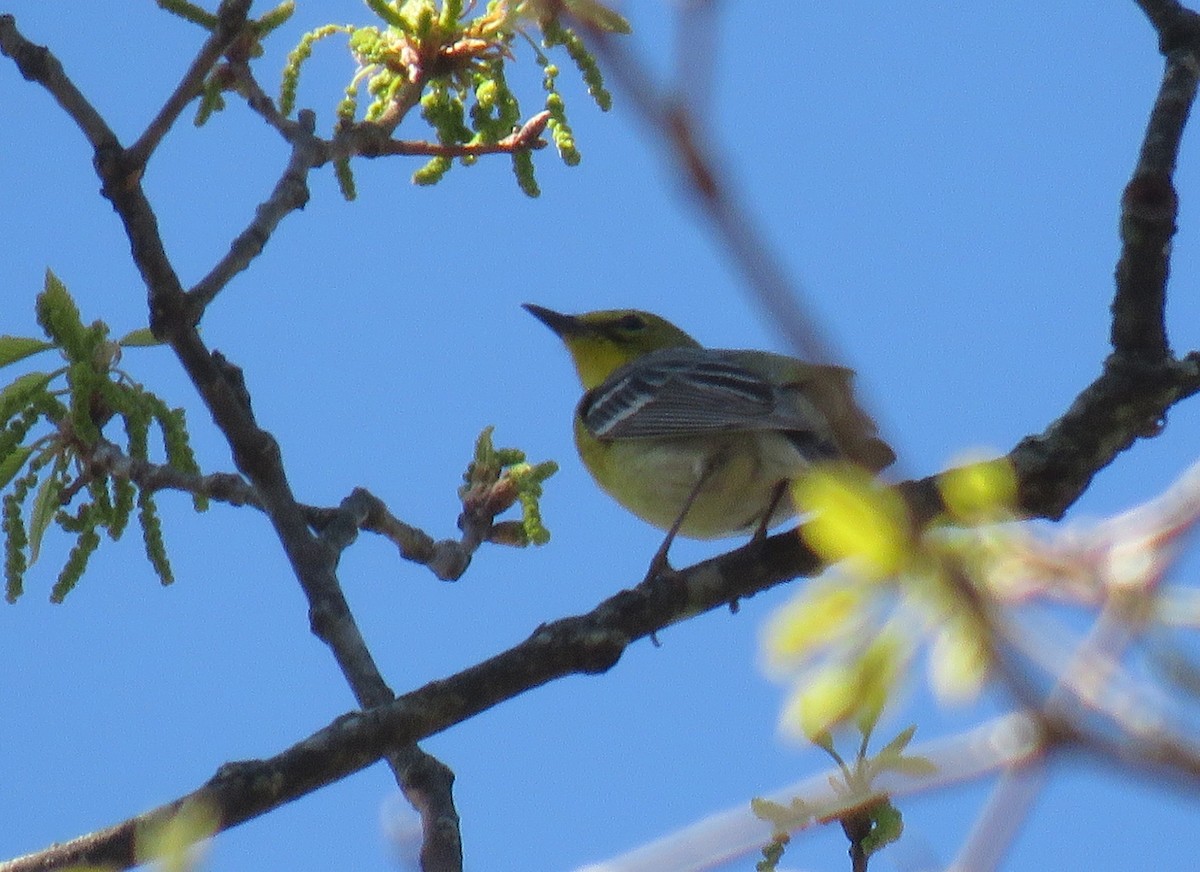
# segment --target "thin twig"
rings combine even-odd
[[[385,156],[404,155],[459,157],[507,154],[523,150],[540,150],[549,144],[540,138],[551,117],[549,111],[543,111],[531,117],[521,128],[510,135],[494,143],[443,144],[425,141],[398,140],[372,141],[361,143],[355,154],[369,158]]]
[[[328,150],[325,143],[312,133],[313,113],[302,113],[300,128],[291,135],[292,151],[286,168],[267,199],[257,207],[251,224],[233,240],[227,253],[187,294],[187,321],[192,325],[198,324],[208,306],[236,275],[245,270],[262,251],[281,221],[292,212],[303,208],[310,196],[307,181],[308,172],[327,161]]]
[[[258,114],[290,144],[297,135],[305,139],[313,133],[314,125],[308,122],[293,121],[280,113],[272,99],[261,86],[245,61],[239,60],[228,63],[228,71],[235,81],[234,90],[245,98],[249,107]]]
[[[248,505],[261,509],[262,504],[256,491],[242,476],[232,473],[215,473],[204,475],[192,475],[165,464],[156,464],[126,455],[114,444],[102,441],[90,454],[87,464],[89,471],[131,481],[144,491],[174,490],[205,497],[234,506]]]
[[[326,545],[340,553],[352,543],[360,530],[384,536],[396,545],[403,559],[426,566],[441,580],[457,580],[465,572],[475,551],[486,541],[495,517],[471,517],[464,511],[461,538],[436,540],[424,531],[397,518],[382,500],[363,488],[356,488],[336,509],[304,505],[300,507],[310,527],[319,533]],[[87,476],[71,487],[82,488],[95,475],[106,475],[131,481],[144,491],[176,490],[235,506],[248,506],[265,510],[257,490],[243,477],[235,473],[189,474],[170,466],[130,457],[112,443],[103,440],[87,457]],[[68,504],[72,491],[63,493],[62,502]]]
[[[153,152],[178,119],[188,104],[200,93],[205,78],[226,50],[246,27],[251,2],[223,3],[218,18],[218,25],[200,50],[177,86],[139,138],[127,151],[128,160],[132,166],[145,166]]]

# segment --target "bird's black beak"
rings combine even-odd
[[[577,317],[561,313],[535,304],[525,303],[522,307],[547,326],[557,335],[561,337],[582,332],[586,329]]]

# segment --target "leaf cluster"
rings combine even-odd
[[[840,771],[840,775],[831,776],[829,781],[833,794],[832,802],[815,802],[794,796],[788,805],[761,798],[752,799],[751,810],[756,816],[772,825],[774,837],[763,849],[763,859],[755,867],[760,872],[774,872],[788,843],[788,832],[816,824],[838,820],[854,846],[868,857],[899,839],[903,831],[903,816],[888,795],[875,784],[880,775],[891,771],[916,778],[935,774],[936,768],[928,758],[905,753],[916,732],[915,724],[905,728],[873,756],[867,751],[876,723],[871,720],[859,723],[861,739],[853,763],[847,763],[835,748],[831,734],[823,733],[814,738],[814,742],[831,756]]]
[[[231,47],[230,56],[243,61],[263,55],[262,40],[291,17],[295,10],[294,0],[284,0],[275,7],[269,10],[257,19],[248,22],[235,46]],[[224,92],[236,86],[237,78],[231,75],[227,66],[219,65],[205,79],[202,86],[195,124],[200,127],[216,112],[225,109]],[[220,23],[218,16],[186,0],[157,0],[159,7],[211,32],[215,32]]]
[[[557,86],[558,69],[542,50],[562,46],[580,71],[596,104],[606,112],[612,104],[595,59],[578,35],[560,19],[557,5],[529,0],[493,0],[475,16],[469,18],[463,0],[365,0],[384,26],[324,25],[305,34],[290,55],[282,76],[280,107],[285,116],[293,112],[301,67],[310,58],[315,42],[345,32],[357,67],[337,111],[340,127],[350,127],[358,121],[360,92],[364,88],[370,100],[362,114],[363,121],[385,125],[389,131],[416,104],[441,146],[495,146],[521,126],[522,106],[506,79],[506,63],[516,59],[511,47],[519,36],[531,48],[544,73],[545,108],[550,114],[549,129],[559,155],[567,165],[577,165],[581,158],[567,120],[565,102]],[[531,197],[538,194],[530,147],[512,149],[513,171],[522,190]],[[451,168],[455,158],[436,154],[412,176],[417,185],[435,185]],[[591,19],[612,31],[629,32],[628,23],[614,12],[589,0],[586,9]],[[337,170],[346,198],[353,198],[353,182],[347,158],[339,158]],[[470,152],[456,158],[464,165],[474,164],[479,156]],[[530,32],[538,30],[543,34],[540,48]]]
[[[488,426],[481,432],[476,442],[474,457],[463,476],[464,483],[458,490],[464,509],[460,527],[468,517],[485,518],[488,526],[487,541],[521,547],[531,544],[543,545],[549,542],[550,536],[542,521],[539,501],[542,494],[542,483],[556,472],[559,466],[553,461],[545,461],[535,464],[527,463],[525,453],[516,448],[495,448],[492,438],[493,427]],[[522,512],[522,520],[493,523],[493,518],[515,504],[519,502]]]
[[[922,531],[914,528],[901,497],[857,468],[832,465],[812,472],[794,484],[795,501],[810,518],[801,530],[811,548],[836,569],[808,587],[777,613],[767,633],[768,664],[782,674],[794,676],[795,690],[783,713],[783,723],[813,741],[845,722],[873,723],[904,677],[919,648],[928,641],[931,684],[942,698],[971,697],[982,684],[992,659],[987,634],[971,601],[980,597],[994,565],[1009,543],[1004,522],[1011,519],[1015,499],[1015,475],[1003,460],[966,464],[943,475],[940,484],[947,515]]]
[[[137,330],[116,341],[109,339],[109,326],[98,320],[86,326],[66,286],[49,270],[36,303],[37,320],[47,338],[0,336],[0,368],[55,349],[64,361],[57,368],[25,372],[0,389],[0,482],[5,559],[6,597],[12,603],[22,594],[25,571],[37,560],[45,532],[53,523],[76,539],[50,597],[59,603],[80,579],[104,532],[111,541],[121,537],[136,507],[147,556],[164,585],[172,580],[153,493],[131,478],[98,461],[97,452],[114,444],[109,437],[119,421],[122,431],[121,448],[126,458],[148,462],[151,428],[159,430],[168,466],[189,474],[199,472],[186,433],[183,410],[171,408],[118,368],[123,348],[158,344],[147,329]],[[206,506],[203,496],[194,498],[198,511]]]

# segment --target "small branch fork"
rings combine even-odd
[[[260,253],[281,219],[307,202],[307,174],[342,150],[363,156],[452,153],[427,143],[380,142],[379,132],[359,124],[337,142],[316,138],[311,112],[293,121],[281,117],[231,48],[246,26],[249,0],[223,0],[216,28],[158,114],[134,144],[126,149],[49,52],[20,36],[12,15],[0,15],[0,51],[53,96],[93,146],[96,170],[131,242],[132,254],[147,286],[152,328],[172,347],[231,445],[239,474],[218,474],[189,481],[109,452],[99,452],[93,461],[117,475],[260,508],[269,515],[308,598],[313,631],[330,646],[361,707],[273,758],[227,765],[192,794],[122,824],[0,865],[0,872],[58,868],[75,862],[125,868],[135,862],[134,836],[139,825],[171,816],[189,801],[202,800],[217,810],[223,830],[386,758],[425,825],[422,863],[425,870],[461,870],[461,849],[449,769],[420,750],[414,743],[559,676],[601,673],[616,664],[627,646],[691,615],[717,608],[824,567],[794,532],[780,534],[682,570],[669,580],[652,579],[603,601],[590,613],[540,626],[528,640],[469,669],[396,698],[377,670],[337,583],[336,560],[360,528],[392,537],[406,556],[436,552],[438,544],[397,520],[367,491],[355,491],[337,510],[306,508],[293,498],[274,438],[256,423],[238,369],[202,343],[196,327],[209,303]],[[1200,355],[1172,356],[1164,321],[1165,288],[1177,203],[1171,180],[1184,124],[1196,92],[1197,16],[1177,3],[1137,0],[1158,33],[1168,63],[1136,170],[1122,200],[1121,241],[1112,324],[1113,350],[1100,375],[1044,433],[1023,439],[1009,455],[1020,480],[1020,507],[1030,517],[1059,518],[1086,488],[1095,474],[1139,438],[1156,434],[1172,405],[1200,391]],[[189,292],[183,288],[164,250],[154,214],[139,183],[146,164],[208,73],[224,56],[248,101],[293,147],[285,173],[221,262]],[[658,88],[632,55],[598,31],[589,34],[627,88],[648,126],[659,132],[706,216],[740,261],[759,297],[815,359],[835,360],[810,319],[786,301],[797,298],[790,282],[730,193],[699,125],[678,97]],[[1200,784],[1200,750],[1161,730],[1115,740],[1086,728],[1049,701],[1026,697],[1044,751],[1078,747],[1118,766],[1169,775],[1194,787]],[[919,522],[928,521],[942,510],[934,477],[899,484]],[[545,120],[537,115],[495,151],[540,147]],[[464,542],[479,538],[477,530],[464,532]]]
[[[363,488],[357,488],[336,508],[299,505],[309,527],[330,547],[339,553],[351,545],[360,531],[372,532],[385,537],[395,544],[402,558],[428,567],[439,580],[454,581],[463,575],[475,551],[489,539],[494,516],[465,509],[459,521],[463,531],[459,539],[436,540],[424,531],[404,522],[392,514],[384,502]],[[102,441],[89,457],[86,472],[72,487],[82,490],[94,477],[109,476],[133,481],[140,490],[151,492],[170,490],[201,496],[236,507],[248,506],[265,511],[265,506],[256,489],[241,475],[234,473],[214,473],[206,475],[190,475],[170,466],[153,463],[126,455],[114,444]]]
[[[186,295],[188,318],[195,325],[216,296],[261,253],[275,228],[291,212],[303,208],[309,198],[307,175],[335,158],[405,156],[475,157],[543,149],[548,143],[541,138],[552,116],[546,110],[533,115],[524,125],[497,143],[448,145],[431,142],[393,139],[391,135],[420,95],[419,83],[410,89],[412,99],[402,106],[396,105],[379,120],[342,125],[330,141],[315,135],[315,115],[309,110],[301,110],[295,122],[283,116],[255,78],[245,57],[233,56],[224,69],[232,80],[232,91],[245,94],[249,107],[260,114],[292,147],[292,155],[283,174],[269,197],[257,207],[254,220],[235,240],[225,258]],[[197,93],[202,77],[194,82],[186,78],[175,93]]]

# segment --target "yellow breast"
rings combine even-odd
[[[580,454],[599,485],[628,510],[664,531],[676,522],[686,502],[706,468],[713,466],[679,531],[682,536],[705,539],[751,533],[757,528],[774,499],[779,484],[801,474],[808,464],[788,438],[771,431],[730,433],[722,437],[633,439],[608,442],[603,451],[595,451],[595,440],[578,421],[575,435]],[[796,513],[787,494],[772,512],[771,525],[790,518]]]

